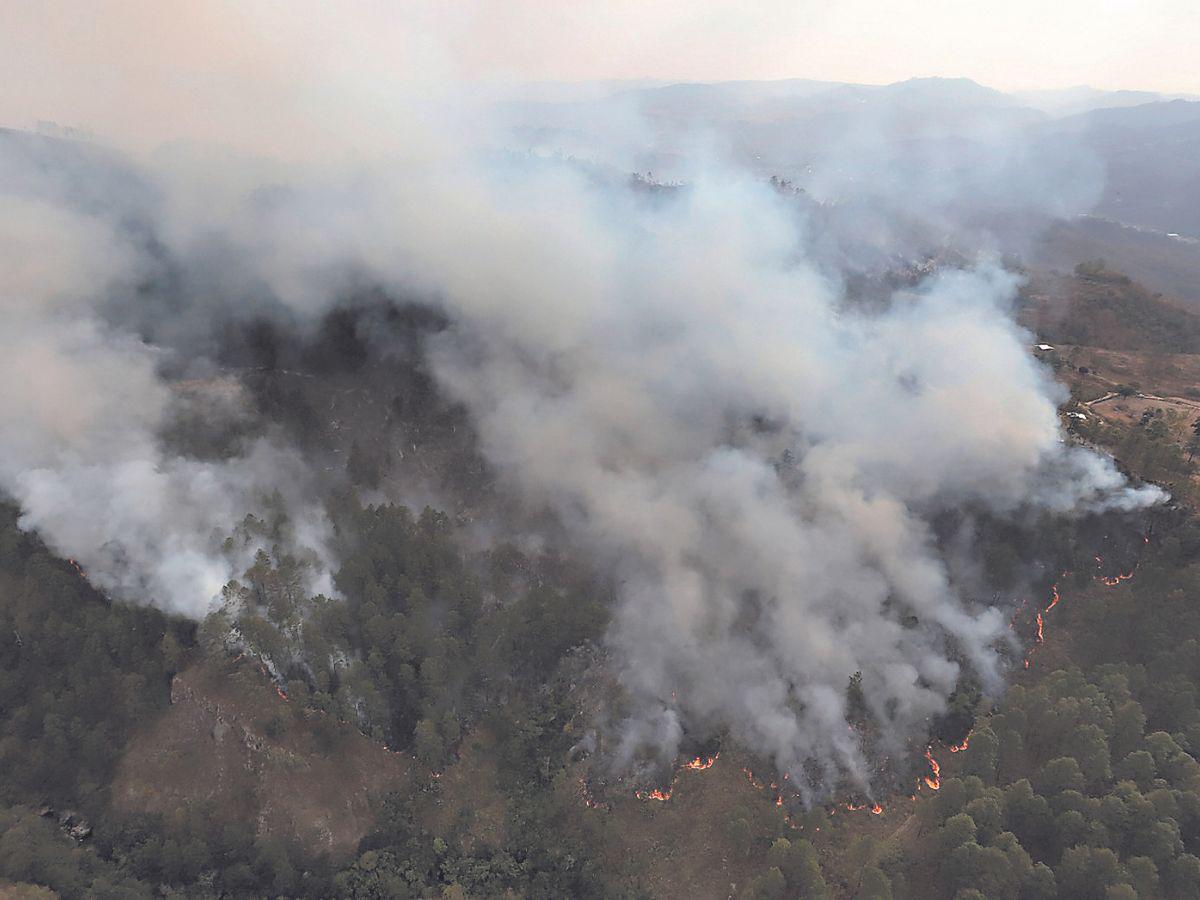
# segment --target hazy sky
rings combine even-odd
[[[1200,92],[1200,68],[1193,60],[1200,34],[1200,5],[1193,0],[865,0],[612,0],[587,4],[510,0],[477,4],[447,4],[458,57],[475,72],[549,78],[648,77],[697,80],[800,77],[861,82],[888,82],[924,75],[964,75],[1002,89],[1087,85]]]
[[[400,94],[419,96],[450,80],[575,80],[609,78],[707,80],[799,77],[879,83],[926,75],[966,76],[1002,89],[1089,85],[1200,93],[1200,68],[1194,60],[1200,41],[1200,5],[1194,0],[842,0],[620,0],[584,3],[571,0],[344,0],[320,4],[311,0],[107,0],[0,0],[0,124],[26,126],[41,118],[129,136],[140,127],[160,138],[181,131],[194,136],[229,128],[291,128],[281,110],[344,111],[346,128],[365,107],[383,111]]]

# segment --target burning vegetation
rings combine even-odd
[[[710,757],[696,757],[682,764],[675,772],[668,787],[664,789],[639,790],[634,793],[638,800],[647,800],[666,801],[670,799],[681,776],[685,772],[693,772],[706,771],[715,765],[721,754],[717,753]]]

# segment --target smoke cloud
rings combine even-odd
[[[185,399],[160,374],[178,353],[146,342],[132,329],[103,315],[110,298],[136,298],[148,263],[128,220],[129,205],[115,201],[119,179],[97,159],[77,160],[65,167],[54,143],[0,136],[0,181],[5,210],[0,219],[0,308],[6,325],[0,337],[0,458],[0,486],[21,506],[21,526],[37,530],[55,550],[79,562],[97,586],[117,596],[200,618],[209,610],[224,584],[247,567],[255,548],[231,552],[222,544],[237,523],[269,497],[293,510],[311,548],[323,548],[321,520],[313,517],[315,496],[308,471],[294,450],[263,437],[234,459],[205,460],[176,455],[163,446],[162,434]],[[317,579],[312,587],[328,590],[327,580]],[[95,189],[91,195],[77,190],[82,184]]]
[[[727,180],[698,184],[666,208],[630,199],[562,232],[554,218],[526,220],[527,240],[513,237],[483,305],[471,294],[448,296],[461,327],[435,354],[442,381],[474,411],[486,455],[529,502],[553,508],[569,533],[620,575],[622,600],[610,638],[635,710],[622,752],[631,757],[647,742],[670,757],[684,731],[728,729],[799,778],[808,760],[819,760],[825,790],[848,776],[864,788],[870,780],[856,734],[846,729],[846,685],[858,671],[873,716],[888,735],[907,735],[942,709],[965,665],[989,688],[997,688],[1007,621],[984,597],[965,596],[953,585],[930,525],[941,512],[972,506],[1005,515],[1035,508],[1062,512],[1148,504],[1160,496],[1156,488],[1131,490],[1106,458],[1062,444],[1056,410],[1061,394],[1029,352],[1031,337],[1014,326],[1010,312],[1018,280],[994,266],[945,273],[895,296],[882,314],[841,305],[836,285],[796,257],[800,239],[785,204],[765,187]],[[555,275],[587,273],[565,285]]]
[[[935,274],[871,307],[849,303],[822,212],[707,148],[689,159],[687,186],[667,191],[597,166],[503,149],[510,135],[477,120],[480,137],[463,147],[463,119],[420,107],[419,153],[397,152],[401,132],[332,166],[169,147],[135,164],[87,147],[64,163],[58,142],[0,136],[0,300],[6,324],[0,354],[0,486],[22,506],[22,521],[114,595],[201,617],[256,550],[222,542],[244,515],[275,505],[288,511],[288,542],[313,554],[314,590],[329,590],[328,531],[315,464],[270,427],[219,459],[187,454],[163,438],[185,398],[181,378],[228,376],[217,363],[221,324],[259,315],[307,328],[357,288],[372,286],[435,303],[451,324],[426,346],[439,387],[469,410],[481,449],[501,484],[528,513],[552,513],[565,542],[614,576],[620,597],[607,641],[632,714],[620,725],[619,762],[673,757],[685,732],[729,731],[817,793],[846,780],[868,786],[869,768],[847,720],[846,685],[859,672],[870,715],[896,747],[941,710],[965,669],[990,689],[1000,686],[1006,624],[1002,611],[958,585],[932,531],[939,514],[969,507],[1014,517],[1035,509],[1066,513],[1146,506],[1161,497],[1156,488],[1130,488],[1106,457],[1062,443],[1055,405],[1063,398],[1010,315],[1018,280],[983,253],[968,268]],[[993,142],[988,171],[1041,198],[1047,179],[1031,177],[1008,140]],[[922,197],[911,188],[881,193],[919,220]],[[948,204],[942,192],[928,202],[928,220],[945,225]],[[862,164],[855,171],[894,183],[895,168]],[[859,236],[843,222],[835,243],[847,250]],[[1061,209],[1083,202],[1075,185]]]

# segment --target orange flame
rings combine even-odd
[[[964,751],[968,748],[970,736],[969,734],[965,736],[960,744],[950,746],[951,753],[956,753]]]
[[[884,809],[879,803],[874,803],[870,810],[871,814],[876,815],[881,815],[884,811]]]
[[[1038,612],[1036,616],[1037,628],[1037,634],[1036,639],[1038,643],[1042,643],[1044,640],[1044,621],[1042,612]]]
[[[930,745],[926,750],[924,755],[930,766],[931,774],[924,776],[923,780],[928,787],[935,791],[940,789],[940,766],[937,761],[933,758]]]
[[[649,792],[637,791],[635,795],[639,800],[644,799],[650,799],[660,801],[666,801],[670,799],[671,795],[671,790],[663,791],[659,789],[655,789]]]
[[[1119,574],[1115,576],[1107,577],[1098,577],[1098,581],[1107,586],[1115,586],[1124,581],[1131,579],[1134,575],[1134,570],[1132,569],[1127,573]]]
[[[697,757],[683,764],[673,777],[671,783],[665,791],[656,789],[647,793],[640,791],[635,792],[635,796],[639,799],[651,799],[663,801],[669,800],[683,770],[703,771],[712,767],[718,759],[720,754],[718,753],[708,758]]]
[[[283,701],[288,702],[289,698],[287,696],[286,692],[280,687],[277,684],[275,687],[276,692]]]
[[[1046,607],[1045,611],[1048,612],[1058,604],[1061,598],[1059,592],[1057,582],[1052,587],[1052,598],[1050,604]]]

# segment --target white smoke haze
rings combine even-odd
[[[37,530],[56,551],[80,563],[97,586],[120,598],[153,604],[196,618],[210,610],[223,585],[248,567],[254,547],[231,558],[221,545],[234,526],[266,496],[280,492],[294,511],[317,509],[306,469],[295,452],[261,438],[240,458],[219,463],[174,457],[164,449],[158,436],[179,399],[159,376],[159,364],[170,354],[104,322],[98,311],[110,293],[133,293],[140,263],[131,244],[110,221],[47,198],[19,197],[9,190],[0,222],[0,306],[5,324],[0,343],[0,485],[21,506],[21,526]],[[5,184],[30,187],[15,161],[6,155]],[[320,533],[311,535],[310,547],[324,549]],[[328,589],[327,577],[314,583],[314,590]]]
[[[1002,682],[1005,613],[957,586],[931,532],[935,516],[969,506],[1002,515],[1140,508],[1161,499],[1157,488],[1131,488],[1106,457],[1062,443],[1056,405],[1063,398],[1010,315],[1018,280],[984,254],[969,271],[945,271],[871,309],[848,304],[821,219],[699,137],[686,158],[687,186],[675,191],[633,190],[601,168],[498,151],[511,138],[481,117],[468,144],[461,110],[436,111],[426,101],[412,127],[416,151],[408,153],[402,129],[373,120],[362,141],[327,165],[168,147],[137,164],[145,190],[112,215],[63,186],[61,173],[0,153],[0,310],[0,487],[21,505],[23,522],[115,596],[201,617],[218,603],[221,586],[248,566],[254,546],[229,555],[221,541],[269,496],[288,510],[295,544],[318,555],[314,590],[329,590],[328,528],[312,463],[268,434],[221,461],[179,456],[161,439],[180,397],[164,372],[213,372],[211,337],[219,323],[255,311],[311,325],[355,286],[372,285],[437,303],[452,325],[429,346],[439,387],[468,408],[484,455],[504,488],[529,512],[551,511],[570,545],[613,575],[621,588],[608,642],[633,715],[621,725],[617,765],[674,757],[685,734],[728,731],[818,794],[846,781],[868,790],[872,773],[847,719],[846,684],[857,671],[878,730],[897,749],[940,712],[966,667],[989,691]],[[905,168],[866,159],[874,143],[854,138],[856,196],[948,228],[952,180],[927,197],[918,182],[894,187]],[[1007,136],[987,144],[992,196],[1004,198],[1006,185],[1040,210],[1073,211],[1094,189],[1094,168],[1062,195],[1030,176]],[[353,96],[333,122],[353,129],[346,110],[389,109],[370,68],[347,65],[323,89]],[[165,258],[177,281],[176,297],[138,291]],[[339,105],[306,89],[295,110],[312,134],[316,111]],[[77,174],[94,198],[109,198],[114,186],[99,170]],[[612,138],[626,147],[653,144],[651,129]],[[975,151],[939,164],[938,171],[969,171]],[[853,245],[853,230],[834,241],[843,250]],[[838,171],[817,184],[845,183]]]
[[[805,783],[804,762],[819,760],[823,790],[846,778],[868,789],[870,772],[846,723],[846,684],[856,671],[883,732],[899,740],[942,711],[965,661],[987,689],[998,689],[1007,622],[1001,611],[955,592],[927,524],[936,513],[975,504],[1001,514],[1032,508],[1062,511],[1148,504],[1160,497],[1156,488],[1129,489],[1108,459],[1063,445],[1055,405],[1061,394],[1028,350],[1032,337],[1014,326],[1009,307],[1018,282],[996,267],[949,273],[897,297],[882,315],[843,307],[834,286],[796,258],[797,236],[781,200],[764,188],[727,179],[693,185],[686,198],[664,209],[633,200],[593,221],[574,222],[564,238],[554,220],[525,220],[539,237],[505,239],[511,254],[528,247],[528,258],[507,258],[504,273],[528,272],[529,283],[514,291],[504,274],[491,279],[501,297],[446,296],[466,344],[441,346],[436,357],[443,380],[475,413],[486,455],[529,502],[554,508],[569,532],[622,576],[621,602],[610,638],[636,711],[620,752],[632,758],[645,737],[664,758],[673,757],[686,727],[705,733],[725,728]],[[564,289],[553,273],[585,270],[584,282]],[[622,221],[625,234],[613,236],[611,220]],[[564,263],[577,244],[587,251]]]

